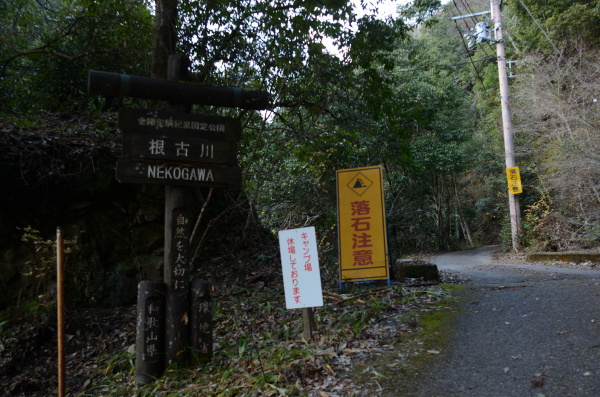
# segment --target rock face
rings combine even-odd
[[[437,266],[434,264],[421,262],[410,259],[397,259],[395,265],[395,270],[396,279],[401,280],[407,278],[421,278],[425,281],[433,281],[439,279],[439,274]]]
[[[121,153],[121,135],[117,128],[117,116],[114,112],[100,115],[84,114],[42,114],[34,116],[0,118],[0,235],[0,312],[17,304],[24,306],[31,303],[38,308],[40,301],[47,302],[51,297],[56,278],[56,255],[53,251],[58,227],[64,228],[65,246],[72,251],[66,257],[66,302],[69,307],[81,305],[121,305],[135,302],[138,282],[142,280],[162,280],[164,263],[164,187],[160,185],[120,184],[115,179],[115,164]],[[227,250],[227,246],[240,237],[240,224],[246,220],[246,210],[236,209],[230,211],[226,220],[210,228],[200,254],[209,257]],[[229,198],[217,189],[204,215],[203,226],[229,206]],[[192,217],[198,215],[209,189],[192,188]],[[28,227],[37,232],[27,242],[21,241]]]
[[[41,203],[34,198],[22,202],[4,202],[0,208],[0,219],[3,231],[0,242],[0,311],[16,303],[20,299],[22,303],[47,292],[55,281],[55,259],[52,245],[56,238],[56,226],[62,226],[65,231],[65,247],[71,251],[66,257],[67,302],[73,305],[93,303],[115,306],[135,301],[138,281],[144,279],[162,280],[164,227],[164,197],[163,188],[158,186],[117,186],[108,191],[100,192],[88,199],[60,200]],[[38,231],[37,239],[23,242],[22,238],[28,225]],[[52,248],[48,250],[38,249],[42,246]]]
[[[63,114],[38,115],[20,120],[0,117],[0,187],[0,296],[0,312],[18,304],[23,307],[31,303],[35,308],[52,299],[56,277],[56,255],[54,251],[57,226],[64,228],[65,247],[71,250],[65,262],[66,302],[68,307],[98,305],[116,306],[135,302],[138,282],[142,280],[162,280],[164,263],[164,187],[160,185],[120,184],[115,177],[115,164],[121,153],[121,135],[117,129],[117,116],[114,112],[101,115]],[[236,237],[235,233],[214,233],[215,225],[207,236],[202,254],[209,256],[226,248],[221,235]],[[216,192],[204,216],[206,222],[217,215],[229,204]],[[193,187],[191,214],[196,217],[209,190]],[[228,218],[227,226],[239,232],[239,213]],[[34,234],[27,242],[22,241],[24,234]]]
[[[47,246],[52,248],[56,241],[56,227],[64,228],[65,247],[72,251],[66,255],[66,302],[68,306],[119,306],[136,302],[137,283],[142,280],[162,280],[164,264],[164,212],[165,198],[164,187],[160,185],[142,185],[120,184],[115,181],[108,187],[92,191],[67,190],[61,193],[53,192],[46,197],[40,195],[37,191],[21,192],[18,199],[7,200],[0,197],[0,312],[17,304],[26,304],[33,299],[44,301],[53,300],[49,294],[56,282],[56,253],[38,249]],[[205,255],[210,256],[222,250],[229,241],[222,242],[211,235],[199,260]],[[197,217],[206,193],[197,187],[192,190],[192,214]],[[206,213],[203,224],[221,210],[219,206],[220,197],[217,193]],[[39,232],[37,241],[22,242],[22,238],[28,225]],[[236,219],[229,224],[235,228]],[[230,233],[232,239],[239,236]]]

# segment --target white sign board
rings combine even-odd
[[[286,308],[292,309],[323,306],[323,301],[315,229],[314,227],[303,228],[279,231],[279,239],[285,292]]]

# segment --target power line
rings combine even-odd
[[[533,15],[529,9],[523,2],[522,0],[519,0],[520,3],[525,9],[529,15],[533,20],[539,28],[555,50],[559,56],[565,63],[565,64],[574,75],[580,83],[580,84],[585,85],[584,83],[579,77],[576,72],[572,69],[570,65],[563,56],[561,51],[559,51],[555,44],[553,42],[537,20]]]
[[[455,0],[452,0],[453,3],[457,11],[460,16],[463,16],[462,12],[457,5],[457,4]],[[469,27],[465,19],[465,24],[468,30]],[[477,20],[472,17],[472,20],[473,18],[475,22],[479,22]]]
[[[562,54],[554,44],[548,35],[544,30],[537,20],[533,15],[529,9],[523,2],[522,0],[518,0],[525,9],[529,15],[537,25],[547,39],[556,51],[560,56],[562,59]]]
[[[478,78],[481,83],[485,93],[486,93],[487,96],[487,90],[483,81],[473,61],[469,55],[469,60],[470,60],[473,67]],[[468,56],[469,52],[469,51],[464,39],[464,38],[456,20],[455,21],[455,25],[461,37],[461,40],[465,49],[467,53]]]
[[[474,13],[466,1],[462,0],[460,0],[463,5],[468,12],[472,14]],[[471,17],[477,24],[479,22],[476,15]],[[453,0],[453,2],[459,13],[460,15],[460,9],[459,11],[455,1]],[[462,14],[461,15],[462,17]]]
[[[399,72],[423,71],[427,71],[437,69],[443,69],[452,68],[456,66],[460,66],[475,62],[493,62],[497,61],[497,57],[492,57],[483,59],[479,60],[475,60],[477,61],[469,60],[472,62],[464,62],[455,64],[447,65],[441,65],[433,67],[425,68],[408,69],[402,70],[397,71]]]

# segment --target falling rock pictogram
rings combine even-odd
[[[366,187],[363,181],[359,178],[358,178],[355,183],[353,187],[354,188],[362,188]]]

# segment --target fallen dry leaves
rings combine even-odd
[[[134,374],[135,306],[111,309],[89,309],[70,312],[67,318],[67,385],[71,395],[120,395],[257,396],[369,396],[381,394],[382,389],[377,379],[383,376],[368,364],[395,349],[418,325],[404,315],[414,309],[427,310],[427,305],[444,297],[445,291],[439,286],[412,280],[407,283],[395,282],[390,286],[383,282],[366,284],[340,292],[335,283],[324,283],[325,306],[315,309],[316,330],[311,341],[302,340],[302,310],[285,310],[281,276],[276,266],[268,266],[239,278],[229,266],[218,265],[195,278],[211,279],[215,285],[214,306],[214,358],[209,364],[198,368],[170,369],[155,382],[139,389],[134,383]],[[32,324],[25,321],[12,327],[0,337],[0,383],[9,386],[3,389],[1,396],[49,395],[56,393],[56,330],[52,324]],[[369,381],[358,381],[354,373],[357,367],[366,368]]]

